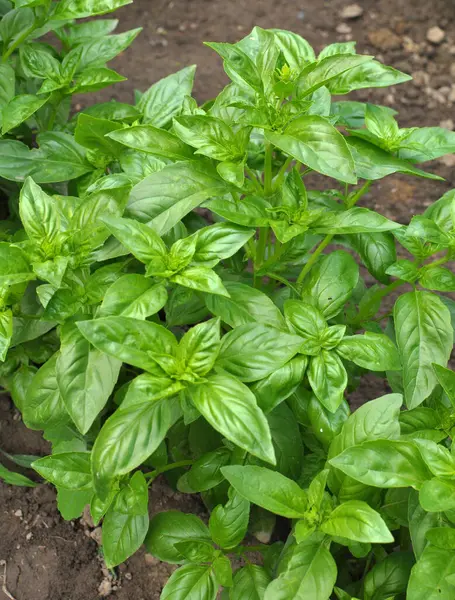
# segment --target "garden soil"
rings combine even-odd
[[[143,31],[132,47],[111,63],[112,67],[130,77],[128,81],[95,96],[97,101],[113,99],[131,102],[134,88],[143,91],[157,80],[194,62],[198,65],[194,94],[200,102],[214,97],[227,81],[219,57],[201,41],[235,41],[246,34],[255,25],[293,30],[308,39],[317,51],[335,41],[357,40],[359,52],[373,54],[385,63],[412,74],[415,81],[390,89],[357,92],[356,99],[387,104],[399,112],[401,126],[442,126],[453,130],[455,117],[455,3],[451,0],[360,0],[357,7],[348,9],[352,2],[339,0],[137,0],[133,4],[117,12],[121,30],[143,26]],[[158,561],[142,550],[113,573],[106,571],[99,553],[99,530],[93,527],[88,517],[69,522],[62,521],[57,510],[55,495],[50,487],[42,485],[35,488],[14,488],[0,484],[0,600],[93,600],[107,596],[115,600],[158,600],[162,588],[173,568]],[[445,183],[392,175],[374,186],[361,203],[405,224],[413,213],[421,212],[447,190],[455,186],[455,155],[432,162],[429,169],[446,178]],[[27,431],[8,399],[4,396],[0,401],[0,448],[11,453],[45,455],[47,449],[38,432]],[[151,490],[150,507],[152,513],[173,509],[205,515],[198,498],[177,493],[159,479]],[[349,401],[355,404],[377,397],[386,391],[381,380],[369,375]],[[94,96],[83,96],[76,100],[82,108]]]

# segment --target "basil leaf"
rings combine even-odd
[[[455,485],[453,481],[440,478],[434,478],[424,482],[420,490],[419,497],[419,501],[423,509],[429,512],[434,512],[447,511],[455,508]]]
[[[375,565],[367,574],[364,581],[364,588],[365,600],[386,600],[390,597],[405,593],[414,560],[413,556],[411,552],[393,552]]]
[[[307,494],[295,482],[281,474],[262,467],[250,466],[230,466],[222,468],[222,473],[236,491],[242,496],[251,502],[276,514],[290,518],[302,518],[308,507],[308,501]]]
[[[345,359],[349,360],[362,367],[374,371],[392,371],[401,369],[400,358],[397,350],[394,344],[386,335],[367,332],[363,335],[345,336],[341,341],[336,348],[336,352]]]
[[[110,508],[104,518],[102,528],[102,534],[104,558],[108,568],[112,568],[123,562],[138,550],[146,537],[149,525],[149,519],[148,514],[139,515],[125,514],[116,512]]]
[[[426,481],[431,478],[431,474],[421,456],[416,446],[412,442],[391,440],[364,441],[361,445],[352,446],[328,462],[335,467],[351,477],[367,485],[378,487],[406,487],[410,486],[419,490]]]
[[[223,337],[220,352],[216,364],[242,381],[250,382],[264,378],[283,365],[295,355],[302,343],[301,337],[288,334],[263,325],[255,324],[248,324],[237,327]]]
[[[407,590],[407,597],[411,600],[451,600],[455,591],[455,586],[449,583],[448,576],[452,576],[455,571],[455,553],[449,550],[445,550],[431,546],[428,546],[424,551],[416,564],[412,569]]]
[[[209,521],[210,534],[213,541],[219,546],[224,549],[228,549],[233,548],[242,542],[245,536],[247,531],[250,513],[250,502],[232,488],[229,488],[229,498],[225,505],[217,505],[211,513]]]
[[[314,170],[347,183],[356,183],[357,179],[354,170],[354,163],[348,146],[344,138],[335,127],[322,117],[316,116],[302,116],[292,121],[282,133],[266,132],[266,139],[286,153]]]
[[[190,386],[189,390],[192,400],[197,409],[211,425],[215,429],[235,444],[257,457],[271,464],[275,464],[275,455],[272,443],[270,431],[266,418],[258,407],[253,393],[244,385],[232,376],[226,373],[220,373],[209,376],[204,384]]]
[[[59,487],[67,489],[77,490],[92,489],[92,478],[89,452],[68,452],[44,457],[33,462],[32,467],[44,478]]]
[[[406,403],[409,409],[414,408],[419,405],[427,398],[434,388],[437,382],[432,366],[433,361],[445,367],[452,351],[453,341],[453,330],[451,326],[450,313],[437,296],[427,292],[407,292],[397,300],[394,310],[394,317],[397,343],[403,367],[403,380]]]
[[[333,351],[322,350],[318,355],[311,357],[308,369],[308,379],[311,387],[319,401],[331,412],[335,412],[342,402],[348,381],[346,371],[340,359]]]
[[[264,595],[267,587],[271,580],[270,576],[264,568],[260,566],[249,563],[237,571],[233,581],[234,585],[230,593],[230,600],[242,600],[246,598],[250,600],[264,600]]]
[[[365,502],[354,500],[343,503],[332,511],[326,520],[321,524],[321,531],[329,535],[342,537],[359,542],[368,543],[389,543],[394,541],[394,539],[380,515],[375,511]]]
[[[149,316],[155,314],[164,307],[167,301],[167,292],[164,283],[156,283],[152,280],[138,274],[126,274],[121,277],[110,286],[105,294],[98,313],[98,317],[117,316],[123,316],[138,319],[145,319]]]
[[[172,574],[162,591],[161,596],[161,600],[197,600],[201,599],[208,600],[216,600],[219,585],[217,581],[211,565],[201,565],[189,564],[181,567]]]
[[[151,520],[148,533],[145,542],[146,547],[148,551],[160,560],[173,564],[177,564],[185,562],[185,558],[177,548],[176,544],[185,540],[202,541],[210,541],[210,535],[207,527],[199,518],[191,514],[185,514],[178,511],[172,510],[156,514]]]

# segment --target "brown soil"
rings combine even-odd
[[[138,0],[117,13],[121,30],[142,26],[144,30],[131,49],[112,63],[112,67],[129,76],[130,80],[96,96],[96,100],[105,101],[111,98],[131,102],[134,88],[143,90],[162,77],[191,63],[199,64],[194,95],[203,102],[217,93],[227,81],[217,54],[202,45],[202,41],[234,41],[245,35],[254,25],[290,29],[306,37],[318,51],[330,42],[356,39],[359,52],[374,54],[388,64],[415,75],[415,81],[393,89],[358,92],[357,98],[387,104],[398,110],[401,126],[437,125],[453,116],[455,69],[455,9],[451,0],[358,0],[364,15],[352,20],[342,19],[339,12],[353,0],[301,0],[297,2],[282,0]],[[53,491],[43,484],[35,489],[10,487],[0,484],[0,560],[6,561],[6,582],[1,580],[4,566],[0,566],[0,600],[76,600],[95,600],[103,593],[119,600],[157,600],[172,569],[141,551],[117,570],[118,580],[105,570],[99,557],[96,535],[84,519],[66,523],[59,517]],[[394,176],[376,184],[365,199],[365,204],[388,216],[404,222],[413,214],[421,211],[455,184],[455,160],[451,158],[434,162],[430,168],[447,179],[444,183]],[[12,453],[45,455],[47,450],[38,433],[26,430],[7,399],[0,400],[0,448]],[[161,480],[152,487],[150,507],[153,512],[176,508],[188,512],[202,512],[198,499],[173,492]],[[353,400],[356,404],[383,394],[385,389],[381,379],[369,375]],[[437,46],[426,41],[427,29],[437,25],[445,31],[445,40]],[[93,101],[93,97],[83,96],[79,102]],[[10,596],[1,591],[2,583],[9,590]]]

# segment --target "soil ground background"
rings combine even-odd
[[[455,118],[455,1],[451,0],[369,0],[357,2],[363,11],[356,19],[343,18],[343,9],[353,2],[342,0],[138,0],[116,13],[120,31],[142,26],[144,30],[131,48],[110,65],[128,77],[128,81],[95,96],[85,96],[75,100],[83,106],[88,102],[116,99],[131,102],[134,89],[144,90],[157,80],[189,64],[196,63],[198,67],[194,94],[200,102],[214,96],[227,82],[220,60],[214,52],[202,45],[203,41],[235,41],[247,34],[255,25],[293,30],[306,38],[318,50],[335,41],[357,40],[359,52],[371,54],[388,64],[414,75],[414,81],[388,90],[363,91],[356,94],[355,98],[389,105],[398,111],[401,126],[441,125],[453,129]],[[0,485],[0,560],[6,561],[6,581],[2,579],[4,566],[0,566],[0,600],[92,600],[108,596],[116,600],[158,600],[162,588],[172,569],[141,551],[117,570],[118,580],[103,568],[96,540],[99,532],[85,519],[65,523],[59,516],[53,491],[47,485],[31,489]],[[392,175],[374,186],[362,203],[404,223],[415,213],[419,212],[455,185],[455,156],[433,162],[430,169],[446,178],[444,183]],[[47,450],[38,432],[27,432],[7,397],[0,398],[0,448],[11,453],[45,455]],[[173,508],[203,514],[203,508],[197,499],[174,492],[159,480],[151,492],[151,513]],[[377,379],[371,378],[362,387],[362,399],[357,392],[355,401],[377,397],[384,391]],[[444,38],[437,44],[427,39],[429,29],[436,26],[443,30]],[[10,595],[1,590],[4,584]]]

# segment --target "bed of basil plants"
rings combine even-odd
[[[318,55],[297,33],[257,28],[238,43],[207,43],[219,56],[231,81],[216,98],[201,105],[191,96],[195,67],[189,66],[136,94],[135,105],[108,101],[72,114],[71,97],[125,79],[105,65],[133,41],[139,29],[115,35],[116,19],[76,20],[116,10],[129,0],[0,0],[1,69],[0,74],[1,137],[0,142],[0,384],[9,392],[27,427],[42,431],[53,452],[32,462],[36,472],[55,486],[63,518],[76,519],[88,503],[94,523],[102,523],[102,550],[107,567],[114,569],[145,544],[151,555],[178,566],[161,593],[162,600],[214,600],[222,588],[222,599],[239,600],[454,600],[455,590],[455,373],[448,368],[454,337],[455,302],[443,293],[455,291],[455,276],[449,265],[455,254],[455,190],[448,192],[405,226],[361,206],[364,193],[375,194],[374,182],[395,173],[441,181],[421,164],[455,151],[455,133],[437,127],[401,128],[392,109],[339,98],[354,90],[403,84],[411,77],[356,51],[354,42],[330,44]],[[149,518],[148,491],[161,474],[180,493],[199,494],[210,515],[208,521],[173,510]],[[351,410],[348,395],[372,372],[392,392]],[[1,477],[10,484],[35,485],[29,478],[1,467]]]

